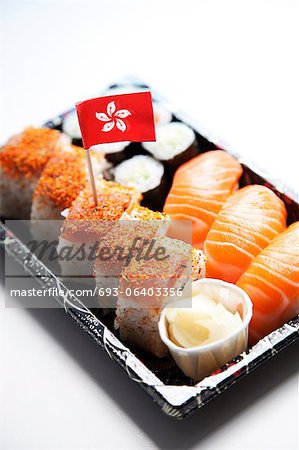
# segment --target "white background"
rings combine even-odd
[[[122,75],[134,73],[143,78],[163,94],[228,142],[237,151],[247,155],[253,160],[294,187],[298,187],[298,114],[299,96],[298,81],[299,1],[278,0],[242,1],[156,1],[32,2],[0,1],[1,25],[1,79],[0,142],[29,124],[38,124],[64,110],[75,102],[95,94],[104,86]],[[65,449],[137,449],[146,448],[192,449],[276,449],[291,450],[296,449],[298,422],[298,347],[291,347],[195,415],[183,422],[175,422],[162,414],[149,398],[59,310],[31,310],[5,309],[3,297],[0,314],[1,449]]]

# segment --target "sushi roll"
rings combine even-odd
[[[116,312],[115,327],[119,332],[122,339],[153,354],[161,358],[168,356],[168,350],[161,340],[158,328],[158,324],[161,308],[176,298],[166,294],[172,289],[182,290],[186,284],[190,286],[188,282],[205,277],[205,257],[200,250],[193,251],[191,246],[181,241],[165,237],[157,240],[157,247],[165,248],[168,258],[163,261],[154,259],[150,261],[139,261],[135,259],[124,269],[120,279],[120,286]],[[167,295],[161,295],[161,291]],[[141,294],[145,291],[145,295]]]
[[[45,128],[28,128],[21,133],[9,139],[6,145],[0,150],[0,214],[2,217],[18,219],[29,219],[32,202],[32,197],[40,176],[49,159],[66,144],[67,140],[63,134],[56,130]]]
[[[166,220],[170,220],[169,216],[167,214],[151,210],[149,208],[141,206],[137,203],[134,203],[131,208],[128,208],[124,214],[122,218],[124,221],[124,219],[133,220],[144,220],[153,221],[160,220],[164,221]],[[164,223],[158,223],[160,227],[160,225],[164,226],[164,224]],[[168,223],[165,223],[166,226],[168,227]]]
[[[89,183],[79,195],[67,212],[65,221],[62,227],[57,248],[59,265],[60,265],[62,275],[72,277],[76,276],[89,277],[92,275],[92,269],[97,247],[101,239],[108,234],[113,226],[122,216],[126,210],[141,199],[141,194],[133,188],[120,186],[116,183],[98,177],[96,180],[96,187],[98,199],[98,206],[94,206],[94,202],[90,184]],[[74,257],[65,257],[65,253],[69,250]]]
[[[134,187],[143,194],[143,199],[141,204],[154,210],[161,210],[163,206],[170,187],[169,183],[166,179],[163,166],[160,162],[149,156],[145,155],[138,155],[123,162],[113,169],[113,173],[115,181],[123,185]]]
[[[87,169],[84,150],[79,147],[69,145],[57,152],[51,157],[42,173],[34,192],[31,213],[31,229],[33,237],[39,240],[46,239],[50,241],[57,240],[63,217],[60,215],[65,209],[70,207],[79,194],[84,188],[88,181]],[[91,152],[94,175],[100,176],[107,165],[104,156]]]
[[[101,308],[116,308],[117,295],[113,289],[119,287],[119,279],[126,262],[126,258],[119,258],[119,252],[116,251],[109,259],[102,258],[101,254],[103,246],[112,250],[117,249],[122,249],[122,254],[134,256],[136,254],[151,241],[159,237],[165,236],[169,223],[169,217],[164,213],[152,211],[135,203],[130,210],[128,209],[114,227],[110,230],[102,241],[97,253],[93,269],[93,273],[96,281],[97,291],[98,297],[97,306]],[[106,295],[102,295],[104,289]],[[134,245],[135,238],[137,240]]]
[[[172,121],[172,113],[167,109],[163,107],[160,103],[154,102],[153,104],[153,108],[155,125],[157,126],[166,124]]]
[[[75,110],[74,110],[70,112],[64,117],[64,119],[62,125],[62,131],[71,138],[73,144],[78,146],[83,147],[81,132],[78,120],[77,114]]]
[[[156,142],[146,142],[142,144],[143,148],[155,158],[163,162],[169,173],[173,174],[181,165],[195,156],[199,153],[195,133],[190,127],[180,122],[171,122],[157,127],[156,132]]]
[[[138,155],[148,155],[147,150],[142,146],[140,142],[124,142],[124,147],[121,146],[121,143],[118,143],[118,145],[114,144],[112,145],[118,150],[115,152],[110,151],[108,146],[107,156],[107,160],[113,164],[114,166],[126,160]],[[168,123],[172,120],[172,114],[158,103],[153,103],[154,122],[156,126],[161,125]],[[158,209],[154,204],[151,208]],[[104,149],[105,152],[105,146]]]
[[[95,145],[91,147],[91,150],[98,153],[105,154],[106,160],[114,166],[129,158],[132,153],[132,148],[130,147],[135,145],[127,140],[122,142],[108,143]]]

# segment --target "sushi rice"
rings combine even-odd
[[[123,162],[114,168],[113,172],[115,181],[123,185],[133,187],[143,193],[154,189],[160,185],[164,172],[164,168],[162,164],[149,156],[143,155],[137,155]]]
[[[172,159],[185,151],[193,145],[196,139],[194,131],[186,125],[180,122],[171,122],[157,127],[156,132],[156,142],[146,142],[141,145],[155,158],[162,161],[167,161]]]
[[[170,188],[170,180],[166,177],[163,164],[150,156],[146,155],[137,155],[116,166],[113,171],[114,179],[121,184],[134,187],[143,193],[143,199],[140,205],[148,207],[155,211],[161,211]]]

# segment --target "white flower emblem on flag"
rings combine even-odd
[[[123,109],[116,111],[116,106],[114,101],[111,102],[107,104],[107,114],[105,113],[98,113],[98,112],[95,114],[97,119],[103,122],[106,122],[101,131],[107,132],[111,131],[114,127],[116,124],[116,126],[119,130],[123,132],[125,131],[127,127],[126,123],[121,119],[123,119],[131,115],[130,111],[126,109]]]

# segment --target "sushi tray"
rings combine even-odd
[[[117,109],[111,99],[123,94],[151,91],[156,132],[156,142],[121,142],[97,145],[89,151],[95,177],[94,187],[88,181],[84,150],[75,108],[70,109],[45,123],[41,128],[29,128],[8,140],[0,150],[1,244],[5,258],[5,286],[13,287],[16,274],[9,272],[12,259],[20,270],[19,278],[29,286],[37,281],[42,291],[50,293],[49,306],[62,308],[128,376],[135,384],[140,386],[167,415],[180,420],[197,410],[299,338],[299,215],[298,194],[235,151],[143,82],[133,77],[126,77],[97,94],[110,98],[106,113],[97,113],[105,132],[115,126],[124,133],[130,111]],[[105,259],[101,242],[104,237],[111,247],[117,244],[118,251],[129,248],[128,259],[119,258],[117,251]],[[150,249],[144,257],[137,241],[130,247],[135,232],[141,234]],[[91,252],[83,265],[83,248],[87,242]],[[38,296],[28,307],[42,307],[42,299]],[[40,242],[53,242],[53,252],[49,246],[41,252]],[[73,253],[71,257],[60,257],[66,249]],[[87,298],[85,288],[94,293],[92,300]]]

